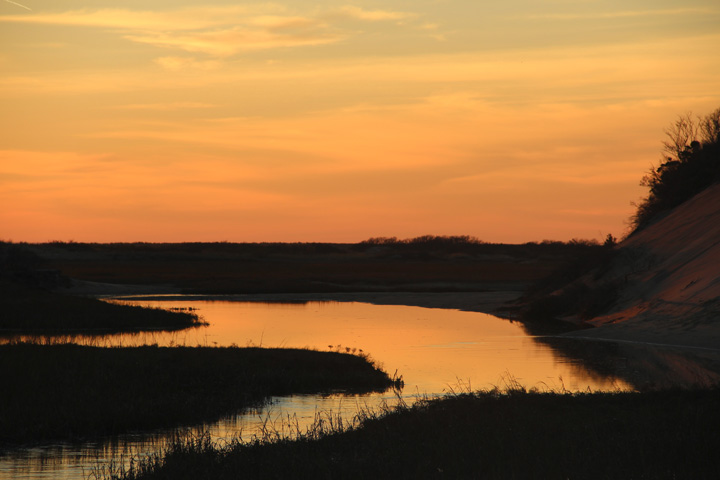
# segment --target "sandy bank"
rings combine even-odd
[[[720,184],[716,184],[676,208],[660,219],[621,243],[618,256],[602,277],[594,279],[595,284],[612,283],[619,286],[619,296],[608,313],[589,320],[596,328],[582,332],[582,335],[597,338],[624,340],[688,346],[720,351]]]

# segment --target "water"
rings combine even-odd
[[[411,404],[420,395],[436,396],[450,392],[504,385],[513,381],[529,387],[576,390],[612,390],[630,388],[622,380],[588,370],[579,361],[559,353],[538,338],[528,335],[519,324],[481,313],[403,306],[375,305],[351,302],[265,303],[222,301],[201,301],[185,300],[135,302],[146,305],[168,308],[194,308],[211,325],[172,333],[121,334],[102,337],[75,337],[74,341],[87,344],[132,346],[146,344],[171,345],[298,347],[367,353],[388,372],[402,375],[406,385],[403,391],[368,395],[296,396],[277,398],[265,409],[231,416],[217,423],[197,427],[209,431],[215,440],[226,440],[238,436],[247,440],[269,425],[279,431],[308,425],[317,415],[338,414],[350,420],[359,408],[375,408],[401,400]],[[0,479],[86,478],[95,466],[108,466],[111,462],[127,464],[130,458],[159,450],[172,435],[172,430],[149,434],[130,435],[82,445],[59,444],[19,450],[0,458]]]

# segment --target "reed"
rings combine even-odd
[[[405,405],[377,414],[362,413],[361,419],[333,428],[310,427],[307,434],[284,439],[271,435],[246,443],[236,441],[226,445],[214,445],[207,437],[179,438],[164,453],[134,464],[129,470],[95,471],[96,478],[128,480],[156,479],[295,478],[335,478],[354,479],[377,478],[472,478],[495,479],[521,478],[630,479],[636,478],[675,479],[720,478],[720,461],[716,454],[720,445],[720,390],[598,393],[543,392],[529,391],[515,385],[505,391],[493,390],[457,394],[440,399],[422,399],[409,407]]]
[[[162,330],[170,331],[200,326],[207,324],[193,311],[170,311],[157,308],[149,308],[140,306],[113,304],[93,298],[66,295],[0,279],[0,299],[3,308],[0,318],[0,335],[29,334],[104,333]]]

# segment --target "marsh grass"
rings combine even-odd
[[[261,405],[269,396],[308,393],[318,393],[341,390],[355,392],[383,391],[393,385],[393,380],[365,358],[348,354],[297,349],[190,347],[161,347],[153,346],[105,348],[70,344],[45,344],[13,343],[0,346],[0,383],[4,392],[0,396],[0,447],[52,440],[81,440],[96,436],[213,421],[242,409]]]
[[[115,304],[91,298],[64,295],[0,279],[0,299],[2,303],[0,314],[0,335],[27,334],[57,334],[77,332],[107,333],[158,330],[173,331],[207,324],[193,311],[170,311],[158,308],[149,308],[140,306]]]
[[[131,480],[150,479],[303,478],[479,478],[497,479],[518,478],[629,479],[719,478],[720,460],[716,457],[720,443],[720,390],[686,391],[586,393],[528,391],[517,384],[506,389],[459,393],[436,399],[421,399],[411,406],[403,404],[380,412],[362,412],[350,422],[319,420],[304,433],[284,437],[271,434],[244,443],[237,440],[226,444],[213,444],[207,436],[179,438],[163,453],[133,464],[131,468],[95,472],[98,478]]]

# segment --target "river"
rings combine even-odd
[[[185,299],[133,301],[137,304],[165,308],[192,309],[208,322],[209,326],[169,333],[124,334],[99,337],[73,337],[73,341],[84,344],[133,346],[147,344],[172,345],[294,347],[367,354],[391,374],[402,375],[406,385],[403,390],[367,395],[307,395],[276,398],[261,411],[241,412],[211,425],[195,426],[197,430],[209,431],[216,441],[238,436],[247,439],[268,428],[287,433],[310,423],[319,415],[340,415],[349,421],[360,408],[376,409],[400,401],[410,403],[423,396],[434,396],[480,388],[504,387],[515,383],[531,388],[578,391],[623,390],[631,388],[620,379],[588,369],[579,360],[567,356],[552,348],[540,337],[529,335],[520,324],[482,313],[455,310],[348,302],[326,302],[272,303],[198,300],[189,297]],[[174,431],[159,431],[104,439],[85,444],[56,444],[16,450],[0,458],[0,479],[86,478],[94,469],[129,463],[130,458],[156,452],[170,439]]]

